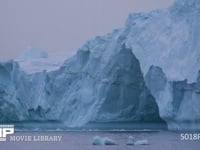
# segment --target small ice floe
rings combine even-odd
[[[93,140],[92,144],[95,145],[117,145],[116,141],[113,140],[107,137],[103,137],[95,136],[93,139]]]
[[[134,145],[134,137],[133,136],[129,136],[128,140],[127,145]]]
[[[92,144],[95,145],[104,145],[104,139],[98,136],[95,136],[93,139],[93,140]]]
[[[105,137],[104,139],[105,143],[105,145],[117,145],[117,142],[109,138]]]
[[[134,143],[136,145],[149,145],[149,141],[145,139],[146,140],[139,140]]]

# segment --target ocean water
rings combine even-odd
[[[81,128],[72,128],[66,127],[65,123],[54,121],[48,121],[42,122],[30,121],[28,122],[18,122],[10,123],[15,125],[15,133],[12,135],[7,135],[7,142],[0,142],[0,150],[64,150],[133,150],[131,149],[138,150],[199,150],[200,146],[200,138],[197,140],[192,139],[182,140],[181,138],[181,134],[200,134],[200,132],[196,131],[190,132],[177,132],[168,131],[163,124],[147,123],[143,124],[139,123],[130,123],[132,122],[122,123],[117,122],[115,123],[90,123]],[[94,136],[98,136],[103,138],[107,137],[115,141],[116,141],[117,145],[93,145],[92,143]],[[52,137],[57,136],[61,137],[61,141],[33,141],[34,137],[43,137],[45,136]],[[149,145],[127,145],[128,140],[129,136],[133,137],[135,141],[142,140],[147,140],[149,143]],[[29,137],[33,139],[29,141],[21,140],[16,141],[10,140],[14,137]]]
[[[180,135],[181,133],[177,132],[161,131],[152,132],[142,131],[117,131],[119,132],[113,131],[79,131],[75,132],[69,131],[51,131],[53,132],[45,131],[23,131],[15,132],[14,136],[62,136],[61,141],[48,142],[48,141],[44,142],[40,141],[41,142],[29,141],[30,142],[24,141],[15,141],[15,142],[7,140],[7,142],[0,142],[0,149],[5,150],[134,150],[190,150],[199,150],[200,144],[200,140],[181,140]],[[106,137],[116,141],[118,145],[92,145],[92,141],[95,136]],[[148,140],[149,145],[126,145],[129,136],[133,136],[135,141],[140,140]],[[9,139],[9,137],[6,138]]]

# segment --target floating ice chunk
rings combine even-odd
[[[93,140],[92,144],[95,145],[104,145],[104,139],[98,136],[95,136],[93,139]]]
[[[104,138],[104,137],[95,136],[93,139],[93,140],[92,144],[95,145],[117,145],[116,141],[113,140],[107,137]]]
[[[136,145],[149,145],[149,141],[145,139],[146,140],[139,140],[134,143]]]
[[[129,136],[128,140],[127,145],[134,145],[134,137],[133,136]]]
[[[117,142],[107,137],[104,138],[105,145],[117,145]]]

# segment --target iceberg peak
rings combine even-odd
[[[24,51],[21,55],[21,58],[26,59],[35,59],[44,58],[48,58],[48,53],[42,50],[35,48],[28,48],[28,49]]]

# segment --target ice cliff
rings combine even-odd
[[[155,98],[159,106],[160,115],[168,123],[168,128],[173,130],[182,129],[188,130],[193,129],[199,129],[200,112],[199,111],[200,106],[199,99],[200,101],[199,90],[199,75],[196,81],[196,76],[200,69],[200,34],[199,29],[200,25],[199,21],[200,17],[200,0],[177,0],[173,5],[166,9],[159,10],[155,10],[149,13],[138,13],[130,14],[127,20],[125,28],[121,31],[123,36],[126,37],[126,46],[132,48],[133,52],[139,60],[141,64],[141,68],[145,76],[146,84]]]
[[[151,66],[148,72],[145,77],[145,80],[148,88],[149,88],[156,99],[159,107],[160,115],[167,123],[168,124],[168,128],[172,130],[200,130],[200,125],[199,127],[200,119],[200,87],[199,76],[198,74],[197,81],[192,83],[188,83],[186,79],[181,81],[173,81],[167,80],[167,79],[164,73],[161,68],[155,66]]]
[[[154,98],[146,87],[140,67],[139,62],[130,49],[126,48],[124,44],[118,38],[106,36],[107,37],[101,37],[87,43],[81,48],[80,48],[75,56],[65,62],[61,68],[55,71],[48,72],[44,71],[39,73],[27,74],[21,70],[18,64],[14,61],[5,62],[0,64],[0,87],[1,95],[0,99],[2,105],[0,106],[1,122],[16,121],[28,121],[32,120],[39,121],[55,120],[64,122],[67,127],[79,127],[89,122],[105,122],[134,122],[149,123],[153,122],[160,123],[164,123],[159,116],[158,107]]]
[[[200,44],[200,33],[199,29],[200,25],[200,12],[199,14],[200,0],[177,0],[173,5],[166,9],[155,10],[149,13],[136,13],[130,14],[127,20],[126,25],[121,34],[126,37],[126,42],[129,47],[132,47],[134,53],[139,60],[141,64],[141,68],[144,73],[146,73],[151,65],[160,66],[166,74],[167,77],[171,80],[183,80],[187,78],[189,82],[195,81],[197,72],[200,68],[200,50],[199,52]]]

